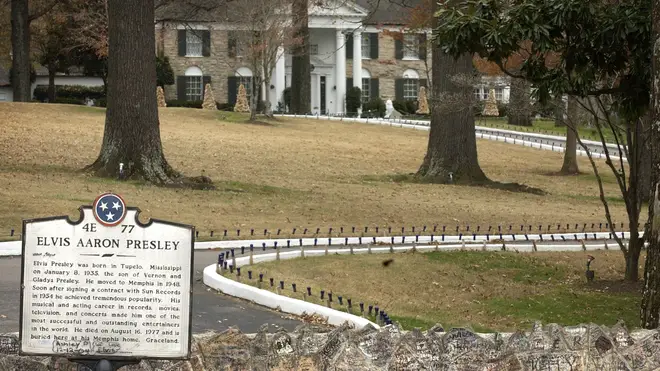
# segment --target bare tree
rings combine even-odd
[[[234,69],[245,65],[253,72],[250,81],[252,90],[250,98],[250,121],[255,120],[260,104],[259,87],[265,84],[266,89],[271,85],[273,71],[279,59],[284,57],[284,49],[295,47],[301,43],[300,39],[294,36],[289,5],[290,0],[242,0],[239,2],[232,4],[230,9],[232,24],[230,32],[229,53],[230,57],[227,63]],[[272,117],[272,107],[266,96],[264,109],[267,116]],[[262,90],[263,94],[267,94],[267,90]]]

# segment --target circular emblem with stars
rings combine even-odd
[[[126,208],[125,203],[120,196],[112,193],[106,193],[97,197],[93,205],[93,214],[97,221],[102,225],[110,227],[115,226],[121,223],[126,215]]]

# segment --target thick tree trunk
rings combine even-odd
[[[652,0],[652,38],[653,51],[652,62],[652,94],[651,109],[652,115],[650,131],[649,131],[652,154],[651,176],[654,194],[649,203],[648,219],[645,229],[645,238],[648,243],[644,277],[644,285],[640,313],[641,327],[648,329],[654,329],[659,327],[660,323],[660,183],[660,57],[660,0]]]
[[[291,104],[290,109],[292,113],[301,114],[311,113],[311,66],[309,50],[308,6],[308,0],[294,0],[292,6],[292,12],[296,22],[295,26],[296,28],[295,37],[297,44],[293,47],[292,56]]]
[[[530,83],[523,79],[511,78],[510,97],[507,114],[508,116],[508,124],[520,126],[532,126],[530,96]]]
[[[439,183],[467,183],[488,181],[478,163],[473,108],[474,100],[473,85],[477,75],[472,63],[472,55],[463,55],[456,59],[444,53],[439,46],[434,45],[432,52],[432,94],[431,125],[426,156],[416,175],[421,180]]]
[[[12,76],[13,100],[17,102],[31,102],[30,59],[29,53],[30,47],[28,0],[11,0],[11,33],[12,55]]]
[[[565,123],[567,133],[566,136],[566,145],[562,167],[559,174],[566,175],[572,175],[579,174],[579,169],[577,159],[577,137],[576,133],[577,127],[577,116],[578,104],[574,97],[569,96],[568,101],[568,110],[567,108],[568,123]]]
[[[656,181],[654,195],[649,206],[649,221],[646,228],[645,238],[648,244],[644,275],[644,283],[640,317],[642,327],[648,329],[654,329],[659,327],[660,323],[660,192],[659,185]],[[656,174],[659,174],[657,161],[654,168]],[[654,125],[656,130],[660,129],[657,120]]]
[[[56,98],[55,85],[55,78],[56,72],[54,64],[50,64],[48,70],[48,76],[49,80],[48,89],[48,99],[49,103],[54,103]]]
[[[120,163],[123,163],[124,171],[123,177],[141,179],[160,184],[172,183],[174,178],[179,176],[168,164],[163,154],[160,135],[156,93],[156,71],[154,54],[155,32],[153,25],[154,13],[154,0],[108,0],[109,20],[109,46],[108,73],[107,106],[104,136],[100,153],[96,161],[89,167],[99,176],[120,177]]]

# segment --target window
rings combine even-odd
[[[188,68],[185,72],[185,97],[179,97],[179,99],[184,99],[188,101],[199,101],[203,99],[203,74],[201,69],[195,66],[193,66]]]
[[[419,36],[416,34],[404,34],[403,45],[403,59],[419,59]]]
[[[363,33],[362,35],[361,33],[361,51],[362,59],[370,59],[371,51],[370,39],[369,34],[367,34]]]
[[[318,55],[318,44],[310,44],[310,55]]]
[[[361,73],[362,75],[361,91],[362,99],[362,103],[368,103],[370,99],[371,95],[371,88],[370,90],[371,84],[370,85],[371,79],[371,77],[369,71],[363,68]]]
[[[503,87],[499,86],[501,87],[495,87],[495,96],[497,101],[502,101],[503,97]]]
[[[419,89],[419,74],[414,70],[408,69],[403,74],[403,100],[417,100]]]
[[[368,78],[362,78],[362,88],[361,92],[362,96],[362,103],[368,103],[370,99],[370,79]]]
[[[203,55],[202,52],[203,47],[202,46],[202,39],[201,35],[193,30],[186,30],[186,56],[197,56],[201,57]]]
[[[474,91],[474,96],[476,100],[481,100],[481,88],[475,88]]]
[[[202,76],[186,76],[186,101],[198,101],[202,100]]]
[[[252,72],[249,68],[245,67],[240,67],[236,72],[237,79],[237,83],[236,87],[238,90],[242,83],[245,89],[248,102],[250,102],[253,88],[252,83]]]
[[[404,100],[417,100],[419,88],[418,87],[419,83],[418,85],[419,80],[417,79],[406,79],[404,80],[403,89],[403,96]]]
[[[238,88],[242,83],[245,89],[248,102],[250,102],[252,91],[252,77],[250,76],[242,76],[238,78],[237,87]]]

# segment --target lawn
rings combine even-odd
[[[596,279],[591,283],[586,283],[585,268],[587,253],[533,253],[456,251],[450,252],[411,253],[360,255],[336,255],[262,263],[242,268],[242,282],[257,285],[258,274],[264,274],[265,289],[269,289],[269,278],[274,277],[276,286],[281,280],[285,282],[283,294],[300,299],[308,286],[312,288],[312,296],[306,299],[317,304],[328,305],[319,299],[320,290],[333,293],[333,308],[347,310],[346,298],[352,298],[353,313],[359,314],[358,302],[383,307],[392,319],[408,329],[416,327],[426,329],[438,323],[448,327],[470,326],[477,331],[512,331],[531,327],[534,321],[572,325],[591,322],[611,326],[622,318],[630,328],[639,327],[638,317],[642,285],[620,283],[624,270],[624,260],[620,251],[606,251],[588,252],[596,258],[592,265]],[[253,280],[247,280],[247,270],[253,271]],[[291,283],[296,283],[298,293],[293,293]],[[390,259],[394,261],[385,267],[382,263]],[[342,295],[343,305],[339,305],[337,297]]]
[[[112,191],[121,194],[130,206],[141,207],[144,219],[151,216],[195,225],[200,232],[200,238],[219,237],[226,228],[233,239],[238,229],[244,238],[254,228],[255,234],[289,233],[293,228],[339,232],[340,228],[362,227],[391,226],[395,229],[446,224],[448,230],[491,226],[548,225],[580,225],[605,222],[596,183],[585,158],[579,158],[584,175],[564,177],[554,175],[562,165],[562,154],[484,140],[477,141],[481,166],[490,178],[502,182],[517,182],[540,188],[549,193],[544,196],[465,186],[421,184],[397,181],[417,170],[426,151],[428,132],[354,123],[296,119],[280,119],[267,125],[246,123],[237,114],[180,108],[160,109],[161,133],[166,157],[175,168],[190,176],[208,175],[219,188],[214,191],[167,189],[139,183],[96,178],[76,172],[96,159],[103,135],[105,109],[53,104],[0,103],[0,238],[8,238],[10,228],[20,231],[21,219],[58,215],[78,215],[77,208],[82,204],[90,204],[100,192]],[[619,222],[625,221],[624,207],[612,175],[604,178],[614,218]],[[604,162],[599,163],[607,174]]]

